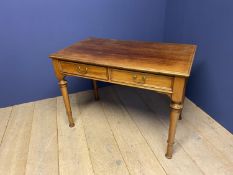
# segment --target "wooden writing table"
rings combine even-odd
[[[74,126],[68,93],[67,90],[67,83],[64,77],[67,76],[77,76],[92,79],[93,83],[95,99],[99,99],[96,81],[97,80],[136,87],[155,91],[167,94],[171,100],[171,108],[167,150],[166,157],[171,159],[173,150],[173,145],[175,136],[177,120],[181,115],[183,104],[187,79],[189,77],[192,64],[196,48],[196,45],[157,43],[149,42],[127,41],[123,41],[108,39],[88,38],[49,56],[52,60],[56,76],[59,82],[65,105],[70,127]]]

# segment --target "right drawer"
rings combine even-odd
[[[167,91],[171,91],[173,82],[173,77],[162,75],[153,74],[149,73],[143,73],[135,71],[131,71],[119,69],[111,69],[110,74],[111,81],[116,82],[138,86],[153,88],[162,90]]]

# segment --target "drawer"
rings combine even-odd
[[[130,84],[132,85],[145,87],[158,89],[170,92],[172,87],[173,79],[173,77],[166,76],[162,75],[158,75],[147,73],[143,73],[134,71],[130,71],[117,69],[111,69],[111,75],[110,73],[111,79],[112,81],[119,82],[125,84]]]
[[[107,68],[104,67],[91,65],[79,63],[74,63],[61,61],[60,63],[61,67],[63,73],[68,74],[77,75],[83,77],[87,77],[101,79],[106,80],[108,79],[107,72]]]

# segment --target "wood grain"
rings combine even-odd
[[[110,88],[105,88],[104,92],[101,96],[101,102],[103,105],[104,111],[113,133],[116,140],[118,144],[123,157],[129,170],[130,174],[136,175],[147,174],[145,175],[163,174],[165,175],[166,173],[160,163],[154,155],[151,149],[148,145],[137,126],[132,120],[127,112],[121,104],[118,98],[114,95],[114,91]],[[150,157],[154,157],[153,159]]]
[[[115,93],[119,96],[121,102],[124,106],[135,123],[150,146],[153,152],[163,167],[167,174],[176,174],[180,175],[187,174],[192,174],[199,175],[203,174],[200,168],[196,166],[195,162],[192,159],[185,151],[180,144],[175,144],[175,154],[172,160],[168,159],[164,156],[167,138],[168,119],[166,125],[160,121],[158,117],[159,113],[153,113],[148,107],[146,102],[150,103],[148,98],[143,99],[137,95],[137,91],[130,88],[123,87],[119,86],[114,86]],[[163,106],[163,110],[169,111],[169,106]],[[154,111],[160,111],[161,107],[154,107]],[[160,98],[159,100],[154,104],[160,103]],[[164,95],[163,98],[168,99]],[[151,91],[150,94],[154,94]]]
[[[8,122],[9,121],[12,110],[13,107],[7,107],[5,108],[1,108],[0,111],[0,145],[1,145],[3,137],[5,133]]]
[[[44,174],[57,175],[59,174],[58,167],[58,155],[57,134],[56,111],[57,109],[56,98],[49,99],[35,102],[35,106],[32,127],[30,141],[26,169],[26,175],[37,175]]]
[[[93,64],[118,68],[123,68],[131,70],[136,70],[155,73],[169,74],[172,75],[189,76],[191,67],[196,49],[195,45],[182,44],[162,43],[149,42],[129,41],[123,41],[111,39],[90,38],[75,44],[56,53],[50,55],[50,58],[53,58],[67,61],[88,63]]]
[[[58,135],[59,157],[59,169],[60,175],[70,175],[74,174],[87,175],[94,175],[94,174],[91,162],[87,145],[86,140],[85,133],[84,133],[82,120],[78,120],[76,127],[70,128],[66,125],[69,123],[65,120],[66,114],[66,112],[63,101],[61,97],[57,97],[57,119]],[[76,120],[80,114],[79,107],[78,109],[77,102],[77,94],[72,94],[70,97],[73,110],[74,119]]]
[[[183,106],[183,102],[185,91],[186,79],[189,77],[196,48],[196,45],[163,43],[148,42],[130,41],[125,41],[109,39],[88,38],[58,52],[50,55],[49,57],[53,59],[53,62],[55,74],[59,82],[65,104],[70,127],[74,126],[66,85],[64,78],[65,75],[77,76],[85,78],[90,78],[94,80],[100,80],[113,83],[148,89],[167,94],[171,99],[170,125],[168,134],[166,158],[172,158],[173,148],[176,130],[176,124],[179,117],[181,120],[181,114]],[[97,91],[95,90],[96,100],[97,98]]]
[[[129,173],[123,158],[119,149],[118,145],[110,128],[107,120],[105,117],[103,110],[100,105],[99,101],[93,101],[92,93],[85,92],[78,95],[79,100],[78,101],[78,105],[81,114],[80,117],[83,123],[88,146],[93,167],[95,175],[108,175],[112,174],[117,175],[128,175]]]
[[[12,113],[3,139],[0,148],[0,170],[1,174],[8,175],[25,175],[25,167],[26,167],[28,151],[30,139],[31,129],[33,117],[34,107],[34,103],[29,103],[25,104],[19,105],[13,107]]]
[[[176,137],[176,142],[178,142],[192,159],[194,160],[197,165],[204,173],[205,174],[220,174],[224,175],[227,174],[228,175],[232,174],[233,167],[231,161],[224,156],[213,146],[215,145],[211,145],[210,142],[203,137],[203,135],[197,132],[196,128],[192,126],[197,124],[196,123],[188,124],[185,122],[179,125],[178,125]],[[160,95],[156,96],[157,95],[147,92],[148,93],[144,93],[146,92],[142,93],[145,99],[147,99],[147,103],[150,107],[150,109],[157,113],[161,114],[156,116],[160,117],[159,118],[166,126],[168,129],[168,118],[166,117],[168,113],[168,110],[155,110],[158,109],[165,109],[165,105],[166,107],[169,102],[168,100],[163,100]],[[184,119],[185,117],[186,116],[184,112]],[[198,118],[198,115],[194,116]],[[192,110],[188,113],[193,112]]]
[[[201,135],[219,151],[223,154],[223,156],[233,163],[233,135],[227,131],[221,126],[220,128],[218,123],[208,116],[207,114],[194,104],[188,99],[186,97],[185,103],[185,107],[183,112],[186,117],[183,122],[186,125],[193,126],[194,129]],[[195,125],[192,124],[195,123]],[[219,127],[215,127],[216,126],[217,126]]]
[[[62,72],[65,74],[77,75],[85,77],[94,78],[96,78],[106,80],[108,79],[107,73],[107,69],[106,67],[90,65],[86,64],[75,63],[67,62],[63,62],[65,61],[61,62],[60,61]]]
[[[173,77],[159,75],[144,73],[132,71],[121,70],[115,69],[111,69],[110,74],[111,81],[116,82],[122,82],[126,84],[138,85],[141,86],[145,87],[149,87],[153,88],[167,91],[171,91],[172,89]]]
[[[48,157],[57,150],[58,154],[56,162],[59,167],[59,173],[63,175],[78,174],[106,174],[110,175],[121,174],[151,174],[154,172],[159,175],[159,169],[163,168],[166,174],[179,175],[187,174],[190,175],[211,174],[215,175],[232,174],[232,151],[233,135],[225,129],[203,111],[186,98],[183,114],[184,116],[183,120],[178,122],[177,136],[175,140],[175,147],[173,159],[169,160],[164,157],[169,119],[169,105],[170,101],[167,96],[148,91],[118,86],[114,86],[113,91],[111,87],[99,88],[101,99],[100,101],[93,101],[93,90],[70,95],[71,103],[76,124],[74,128],[67,127],[68,122],[65,118],[65,108],[63,104],[62,97],[57,97],[57,109],[54,99],[50,99],[9,107],[9,109],[4,108],[0,108],[0,116],[4,117],[6,113],[9,119],[6,125],[6,130],[0,148],[0,174],[9,175],[23,175],[32,170],[36,167],[40,167],[37,172],[31,172],[35,174],[41,174],[51,168],[51,172],[45,174],[54,174],[54,159],[47,158],[52,161],[51,163],[46,160],[47,164],[40,163],[43,158]],[[55,142],[56,146],[49,147],[54,144],[54,141],[50,142],[52,134],[47,132],[54,133],[54,126],[58,131],[58,140]],[[155,170],[150,166],[154,165],[155,159],[157,159],[161,167]],[[54,110],[57,111],[57,123],[54,119]],[[34,112],[34,103],[36,107]],[[42,137],[45,142],[41,141]],[[49,149],[50,153],[46,154]],[[48,115],[52,115],[50,119]],[[45,121],[41,121],[44,117]],[[43,145],[51,145],[48,147]],[[153,154],[150,153],[149,148]]]

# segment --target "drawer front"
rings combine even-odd
[[[161,75],[157,75],[148,73],[143,73],[132,71],[123,70],[115,69],[111,69],[111,80],[116,82],[120,82],[126,84],[130,84],[132,85],[145,87],[159,89],[162,91],[171,91],[171,89],[173,81],[173,77],[165,76]]]
[[[60,62],[61,67],[62,71],[63,72],[67,74],[71,74],[76,75],[83,77],[87,77],[101,79],[106,80],[108,79],[107,72],[107,68],[99,66],[90,65],[79,63],[62,62],[64,61]]]

